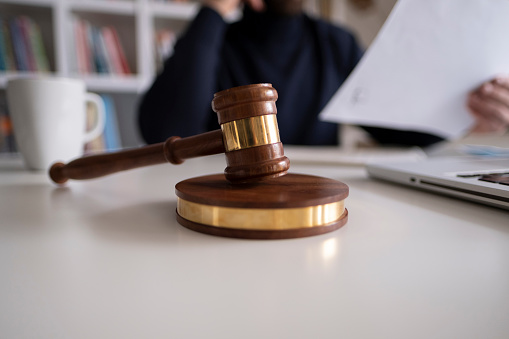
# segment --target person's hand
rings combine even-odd
[[[504,133],[509,127],[509,76],[499,76],[492,80],[484,83],[478,88],[469,93],[467,105],[470,111],[475,118],[476,123],[471,131],[475,133]]]
[[[207,6],[217,11],[222,17],[226,17],[239,7],[242,2],[246,4],[256,11],[261,11],[265,9],[265,4],[263,0],[203,0],[202,3],[205,6]]]

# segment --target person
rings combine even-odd
[[[500,75],[491,80],[484,83],[468,95],[467,105],[470,111],[477,121],[472,129],[472,133],[494,133],[501,134],[506,132],[509,127],[509,76],[505,75]]]
[[[183,36],[176,43],[174,53],[165,63],[164,68],[142,98],[139,108],[139,125],[142,136],[147,143],[161,142],[174,135],[184,137],[219,128],[217,118],[210,105],[214,93],[237,86],[258,83],[271,83],[279,94],[277,105],[280,136],[283,144],[310,145],[337,145],[339,129],[336,124],[318,120],[318,114],[345,80],[362,56],[362,51],[354,36],[346,29],[306,15],[303,10],[303,0],[203,0],[201,8]],[[468,103],[477,122],[475,131],[491,132],[506,129],[509,124],[509,78],[502,77],[487,83],[471,93]],[[383,128],[363,127],[378,143],[425,146],[441,141],[440,137],[419,132],[394,130]],[[241,20],[231,23],[225,20],[239,5],[244,5]]]

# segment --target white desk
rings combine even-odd
[[[350,186],[350,196],[345,201],[350,214],[347,225],[332,233],[308,238],[285,240],[242,240],[216,237],[191,231],[176,223],[174,185],[183,179],[222,171],[226,165],[222,155],[190,160],[180,166],[160,165],[83,182],[73,181],[64,189],[52,185],[44,173],[24,172],[20,159],[2,159],[0,165],[0,338],[7,338],[379,338],[509,338],[509,215],[507,211],[456,200],[368,179],[362,168],[292,163],[291,172],[319,175],[343,181]]]

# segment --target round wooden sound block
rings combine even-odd
[[[322,177],[298,174],[290,174],[277,178],[250,184],[233,184],[227,181],[223,174],[218,174],[192,178],[178,183],[175,188],[178,199],[177,208],[177,219],[180,224],[192,230],[218,236],[255,239],[280,239],[304,237],[326,233],[338,229],[347,222],[348,214],[344,202],[349,192],[348,186],[342,182]]]

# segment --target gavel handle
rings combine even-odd
[[[109,153],[87,156],[76,159],[66,164],[59,162],[53,164],[49,171],[50,178],[56,183],[61,184],[65,183],[69,179],[91,179],[126,170],[168,162],[175,164],[180,164],[186,159],[196,157],[215,154],[224,153],[225,151],[223,140],[223,135],[221,129],[185,138],[175,137],[171,137],[164,142],[138,148]]]

